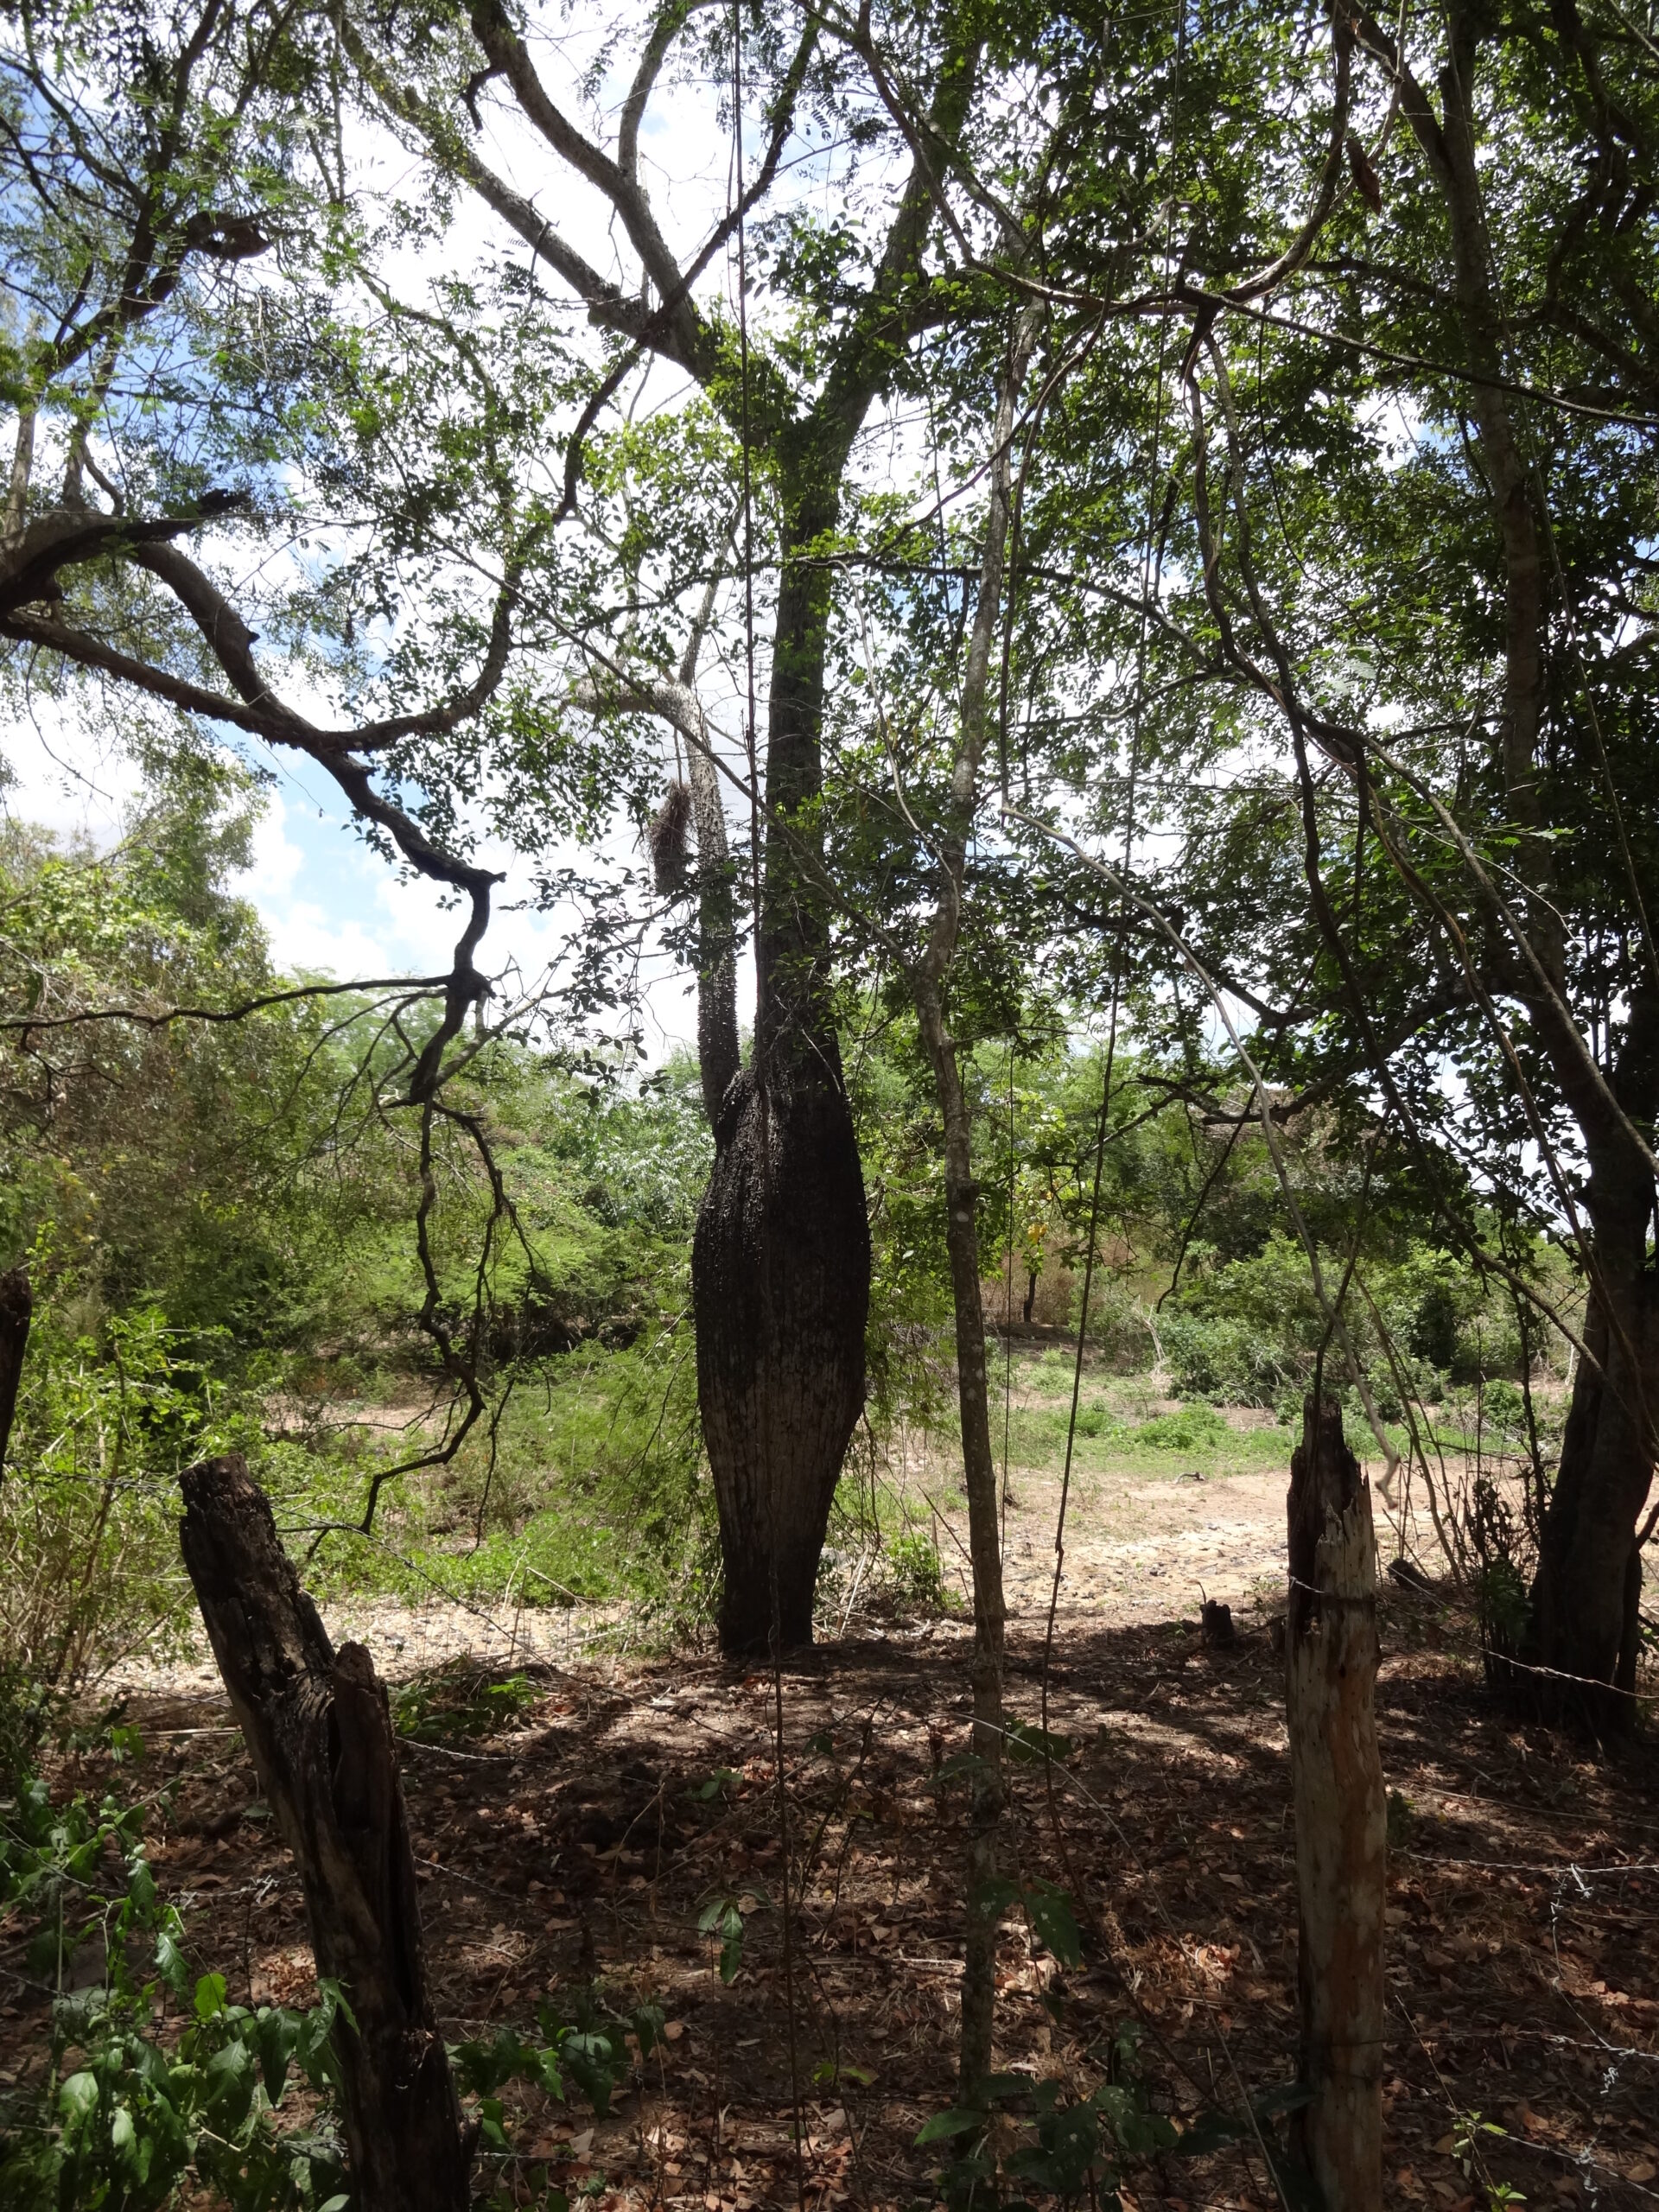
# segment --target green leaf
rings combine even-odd
[[[663,2040],[666,2021],[664,2011],[655,2005],[646,2004],[637,2007],[629,2017],[643,2061]]]
[[[278,2007],[265,2007],[256,2015],[252,2031],[266,2094],[272,2107],[279,2106],[284,2094],[290,2062],[300,2038],[302,2024],[299,2015]]]
[[[217,1973],[208,1973],[197,1980],[194,1995],[194,2009],[197,2020],[206,2023],[224,2010],[227,1987],[226,1977]]]
[[[1069,1756],[1072,1748],[1071,1738],[1063,1734],[1045,1731],[1034,1726],[1016,1721],[1008,1725],[1006,1736],[1006,1749],[1010,1758],[1020,1763],[1040,1763],[1046,1760],[1061,1761]]]
[[[95,2110],[99,2102],[99,2088],[96,2075],[83,2069],[70,2075],[63,2082],[59,2092],[59,2104],[67,2120],[72,2123],[85,2122]]]
[[[183,1930],[177,1911],[168,1907],[155,1944],[155,1961],[157,1972],[180,2004],[187,2001],[188,1988],[188,1967],[179,1939]]]
[[[969,1900],[970,1912],[977,1918],[986,1921],[999,1920],[1010,1906],[1020,1899],[1021,1893],[1019,1885],[1002,1878],[994,1878],[972,1890]]]
[[[918,2147],[950,2139],[984,2127],[988,2117],[983,2112],[962,2109],[952,2109],[933,2116],[926,2121],[913,2140]]]
[[[1082,1964],[1083,1955],[1081,1939],[1070,1896],[1062,1889],[1047,1881],[1033,1880],[1026,1885],[1022,1895],[1033,1932],[1063,1966],[1074,1969]]]

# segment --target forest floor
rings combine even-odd
[[[782,1673],[785,1792],[779,1792],[774,1678],[699,1655],[582,1654],[575,1621],[562,1660],[537,1654],[534,1637],[463,1660],[427,1625],[368,1621],[378,1663],[404,1688],[404,1775],[437,2005],[451,2040],[531,2024],[537,2006],[660,2005],[669,2037],[606,2116],[506,2092],[515,2157],[497,2163],[505,2202],[540,2202],[550,2185],[597,2205],[696,2211],[847,2203],[874,2212],[930,2202],[938,2150],[916,2147],[918,2130],[952,2103],[965,1836],[963,1787],[939,1772],[968,1744],[969,1635],[963,1619],[855,1617]],[[1061,1884],[1078,1903],[1085,1963],[1063,1973],[1017,1916],[1003,1925],[998,2063],[1087,2094],[1129,2026],[1152,2103],[1185,2120],[1217,2104],[1232,2111],[1295,2078],[1295,1906],[1281,1662],[1261,1611],[1221,1650],[1200,1643],[1196,1585],[1240,1605],[1282,1577],[1284,1432],[1217,1446],[1209,1471],[1117,1462],[1103,1447],[1078,1468],[1046,1720],[1070,1745],[1054,1767],[1015,1765],[1004,1851],[1009,1872]],[[1501,2184],[1537,2204],[1592,2201],[1613,2211],[1659,2202],[1659,1756],[1650,1734],[1615,1761],[1502,1715],[1485,1692],[1472,1637],[1455,1605],[1389,1587],[1377,1704],[1391,1813],[1386,2101],[1390,2205],[1484,2209]],[[220,1694],[190,1672],[131,1688],[126,1716],[144,1738],[118,1786],[145,1798],[157,1884],[181,1908],[200,1961],[226,1974],[232,1997],[303,2003],[314,1987],[299,1892]],[[1053,1468],[1014,1471],[1009,1512],[1011,1715],[1037,1723],[1055,1484]],[[1236,2148],[1206,2158],[1150,2158],[1126,2172],[1126,2206],[1268,2208],[1274,2201],[1259,2151]],[[0,2081],[41,2063],[46,1998],[15,1980],[0,2005]],[[728,1985],[699,1915],[726,1897],[744,1917],[741,1963]],[[957,1509],[920,1453],[905,1478],[929,1489],[948,1554]],[[109,1777],[100,1755],[79,1754],[54,1779],[95,1793]],[[492,1714],[487,1691],[509,1662],[524,1685]],[[779,1907],[787,1855],[794,1906],[787,1958]]]

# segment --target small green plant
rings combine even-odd
[[[1132,1441],[1136,1449],[1187,1452],[1214,1447],[1224,1442],[1229,1433],[1225,1419],[1211,1406],[1198,1403],[1183,1407],[1177,1412],[1156,1416],[1141,1425],[1133,1433]]]
[[[768,1902],[762,1893],[747,1890],[741,1894],[722,1891],[706,1901],[698,1917],[698,1932],[720,1942],[718,1967],[722,1981],[730,1985],[741,1967],[747,1916]]]
[[[1484,2120],[1479,2111],[1471,2111],[1457,2116],[1453,2130],[1453,2155],[1458,2158],[1465,2177],[1471,2177],[1479,2161],[1482,2136],[1504,2138],[1508,2133],[1502,2126]]]
[[[889,1581],[898,1601],[919,1611],[943,1611],[946,1599],[942,1567],[937,1547],[929,1535],[911,1532],[897,1538],[887,1547],[887,1560]]]
[[[721,1767],[715,1770],[699,1783],[688,1786],[685,1796],[694,1802],[709,1803],[723,1794],[731,1792],[741,1782],[741,1777],[730,1768]]]
[[[449,1667],[410,1684],[394,1694],[393,1718],[398,1733],[415,1741],[440,1742],[491,1735],[513,1723],[541,1694],[537,1685],[523,1672],[493,1681],[473,1667]]]
[[[1076,2202],[1087,2192],[1096,2202],[1114,2202],[1123,2160],[1178,2151],[1185,2141],[1168,2118],[1152,2110],[1138,2067],[1138,2030],[1130,2027],[1113,2039],[1104,2076],[1085,2097],[1065,2098],[1062,2084],[1019,2073],[994,2074],[983,2082],[979,2104],[935,2114],[916,2136],[918,2145],[950,2145],[951,2153],[937,2177],[940,2196],[948,2205],[987,2208],[1024,2202],[1035,2191]],[[1014,2185],[1005,2199],[1004,2183]]]
[[[599,2117],[607,2115],[612,2096],[630,2067],[629,2040],[632,2037],[642,2063],[664,2037],[664,2017],[659,2007],[647,2003],[623,2014],[605,2009],[595,1990],[582,1992],[575,2021],[561,2021],[545,2001],[537,2010],[541,2041],[526,2040],[512,2028],[501,2028],[491,2038],[470,2040],[448,2048],[460,2088],[478,2097],[480,2139],[489,2149],[504,2153],[511,2152],[499,2089],[512,2081],[525,2082],[556,2101],[564,2101],[566,2078],[589,2101]]]
[[[38,1923],[28,1952],[30,1970],[54,1986],[49,2063],[44,2077],[0,2106],[0,2201],[15,2212],[153,2212],[192,2176],[238,2212],[345,2212],[341,2147],[326,2120],[307,2131],[279,2132],[273,2123],[296,2067],[327,2103],[339,2086],[331,2037],[336,2018],[351,2017],[338,1986],[324,1982],[317,2005],[308,2012],[229,2005],[225,1979],[214,1972],[191,1979],[177,1910],[161,1904],[139,1838],[139,1813],[107,1799],[94,1810],[83,1797],[55,1808],[42,1781],[30,1776],[8,1808],[0,1836],[0,1908],[26,1910]],[[185,2023],[171,2052],[156,2037],[154,2023],[171,1998]],[[97,1981],[72,1988],[73,1969],[91,1953],[102,1965]],[[142,1980],[136,1962],[148,1952],[151,1976]]]

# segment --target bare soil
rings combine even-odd
[[[951,2105],[963,1907],[964,1798],[938,1770],[968,1744],[969,1635],[962,1619],[859,1621],[783,1671],[783,1793],[779,1789],[774,1680],[703,1655],[581,1656],[591,1625],[562,1615],[504,1622],[337,1608],[334,1628],[365,1630],[387,1674],[417,1680],[468,1644],[486,1680],[528,1660],[535,1698],[505,1731],[467,1742],[408,1742],[404,1771],[438,2001],[451,2040],[530,2022],[542,1997],[569,2012],[590,1982],[616,2008],[653,1999],[667,2012],[671,2037],[604,2120],[524,2094],[512,2113],[517,2158],[480,2171],[523,2205],[555,2186],[599,2206],[699,2210],[848,2203],[877,2212],[931,2202],[937,2154],[914,2144],[924,2120]],[[1294,2080],[1295,1904],[1280,1660],[1254,1601],[1282,1580],[1284,1471],[1262,1464],[1203,1480],[1102,1466],[1075,1479],[1046,1719],[1071,1745],[1058,1764],[1014,1767],[1005,1863],[1063,1885],[1078,1902],[1086,1963],[1063,1973],[1016,1916],[1003,1927],[998,2063],[1088,2091],[1119,2029],[1135,2026],[1153,2102],[1183,2120]],[[1487,1696],[1471,1636],[1455,1602],[1387,1591],[1379,1719],[1395,1815],[1389,1898],[1389,2202],[1471,2212],[1501,2183],[1537,2204],[1587,2200],[1616,2212],[1659,2201],[1659,1763],[1650,1731],[1616,1760],[1505,1718]],[[157,1881],[235,1997],[305,2002],[314,1986],[297,1888],[219,1694],[188,1679],[131,1692],[146,1749],[119,1781],[149,1796]],[[1015,1471],[1009,1520],[1011,1712],[1038,1722],[1057,1484],[1052,1472]],[[1124,2177],[1129,2208],[1268,2207],[1274,2202],[1259,2153],[1239,2149],[1204,2160],[1149,2159]],[[41,2064],[48,1997],[20,1974],[22,1923],[1,1924],[0,2076]],[[697,1916],[720,1894],[743,1910],[742,1964],[728,1986]],[[1206,1650],[1195,1626],[1198,1585],[1238,1607],[1238,1643]],[[97,1791],[106,1770],[92,1756],[63,1762],[56,1785]],[[565,1635],[563,1654],[539,1654],[524,1623]],[[961,1519],[939,1491],[944,1547]],[[785,1863],[795,1910],[784,1943]]]

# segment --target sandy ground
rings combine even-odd
[[[1067,1502],[1058,1618],[1069,1624],[1112,1630],[1180,1618],[1196,1620],[1205,1596],[1230,1605],[1241,1624],[1282,1609],[1287,1554],[1286,1516],[1290,1433],[1270,1431],[1284,1458],[1264,1462],[1266,1415],[1236,1410],[1228,1418],[1239,1446],[1201,1453],[1208,1471],[1179,1471],[1131,1456],[1074,1467]],[[626,1608],[465,1604],[436,1596],[416,1604],[377,1596],[349,1596],[321,1608],[332,1638],[365,1643],[386,1680],[404,1681],[463,1653],[491,1665],[564,1667],[585,1657],[624,1656],[640,1642]],[[1041,1626],[1051,1602],[1061,1484],[1057,1468],[1009,1466],[1004,1529],[1004,1589],[1011,1625]],[[967,1516],[957,1465],[945,1450],[910,1441],[888,1472],[916,1526],[933,1528],[947,1595],[963,1614],[972,1609]],[[873,1553],[843,1552],[836,1580],[825,1589],[821,1636],[883,1624],[881,1563]],[[218,1675],[204,1645],[192,1656],[153,1665],[138,1655],[110,1680],[108,1694],[218,1693]],[[1438,1576],[1444,1569],[1427,1516],[1408,1510],[1403,1523],[1408,1552]],[[1385,1560],[1399,1551],[1402,1521],[1376,1499],[1379,1551]]]

